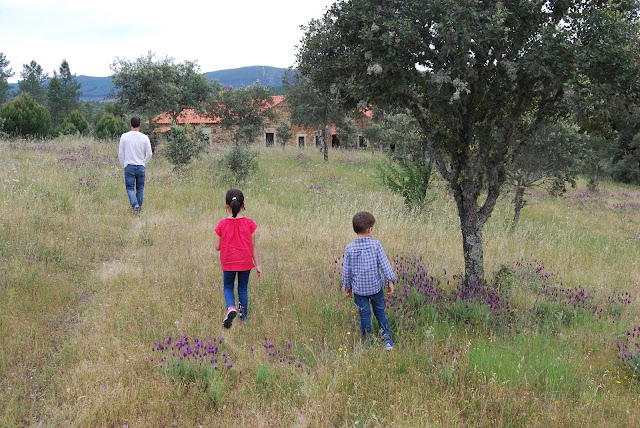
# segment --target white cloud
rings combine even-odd
[[[36,60],[50,76],[64,58],[68,61],[72,72],[77,75],[106,76],[112,74],[109,66],[116,57],[132,60],[152,51],[159,57],[169,56],[180,62],[187,60],[196,60],[203,72],[254,65],[289,66],[295,63],[295,49],[303,35],[299,27],[306,24],[312,19],[321,17],[333,0],[274,0],[270,2],[250,0],[175,2],[113,0],[109,2],[92,2],[76,0],[0,0],[0,51],[6,56],[15,75],[10,81],[16,82],[24,64]]]

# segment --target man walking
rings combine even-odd
[[[140,117],[134,116],[130,120],[131,130],[121,135],[119,146],[119,161],[124,170],[125,185],[129,200],[135,214],[139,216],[143,200],[143,195],[145,179],[145,167],[152,157],[152,151],[149,138],[144,134],[139,131],[141,123]]]

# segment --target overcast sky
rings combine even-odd
[[[102,77],[111,75],[110,65],[116,58],[134,60],[152,50],[158,58],[171,57],[178,63],[186,60],[197,61],[203,73],[247,66],[260,65],[287,67],[295,64],[295,49],[303,35],[299,25],[306,25],[312,19],[321,17],[333,0],[222,0],[197,1],[129,0],[0,0],[0,52],[4,54],[15,75],[8,81],[14,83],[19,80],[23,65],[35,60],[51,76],[65,58],[73,74]]]

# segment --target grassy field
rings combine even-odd
[[[509,197],[502,199],[485,229],[485,267],[490,284],[463,296],[458,282],[463,265],[458,218],[444,182],[435,181],[432,204],[421,213],[405,212],[402,200],[380,186],[374,176],[379,156],[369,152],[332,151],[327,163],[316,150],[260,149],[259,170],[243,186],[247,216],[255,219],[264,277],[249,280],[250,317],[246,325],[222,329],[224,307],[219,260],[213,247],[215,223],[226,215],[223,197],[229,185],[220,181],[220,149],[208,153],[189,170],[177,175],[158,151],[148,168],[143,216],[134,218],[125,194],[116,141],[107,143],[84,139],[61,139],[44,142],[0,142],[0,426],[212,426],[238,424],[255,427],[354,426],[493,426],[634,426],[640,418],[640,386],[635,372],[620,362],[616,340],[636,346],[626,332],[640,323],[638,289],[640,277],[640,189],[605,182],[598,192],[587,192],[583,183],[558,200],[536,192],[524,209],[516,232],[508,233],[512,214]],[[381,240],[397,272],[403,276],[387,312],[392,323],[396,349],[386,353],[381,343],[362,347],[355,305],[341,294],[338,273],[344,246],[354,238],[350,219],[357,210],[369,210],[378,218],[373,237]]]

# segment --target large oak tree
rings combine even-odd
[[[172,112],[175,119],[185,108],[196,108],[212,94],[214,87],[200,71],[199,65],[195,62],[187,61],[177,64],[169,57],[157,60],[151,51],[146,55],[132,61],[116,58],[110,67],[114,74],[112,78],[114,85],[113,96],[132,110],[148,116],[151,135],[153,131],[153,123],[151,119],[156,115],[168,111]]]
[[[523,150],[531,134],[546,124],[567,116],[572,97],[585,99],[572,91],[577,82],[596,79],[598,87],[617,92],[628,91],[631,79],[617,79],[617,75],[638,76],[638,63],[627,52],[634,51],[637,41],[638,1],[564,0],[351,0],[336,2],[322,18],[309,23],[298,52],[298,68],[316,87],[345,99],[352,105],[381,107],[387,105],[408,108],[431,143],[431,155],[439,172],[448,182],[456,202],[460,222],[467,283],[484,280],[483,227],[491,215],[506,178],[511,161]],[[607,59],[606,70],[596,67],[596,58]]]

